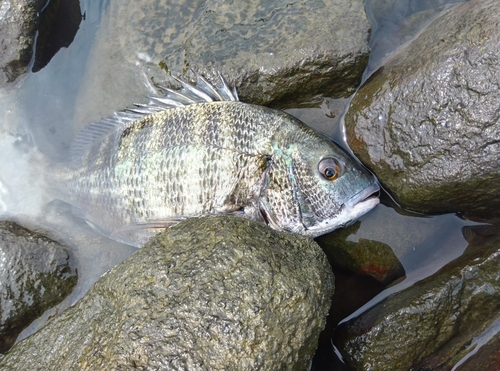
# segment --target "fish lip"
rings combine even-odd
[[[364,201],[370,198],[371,196],[380,191],[380,187],[378,183],[373,183],[373,184],[369,186],[353,196],[348,200],[344,203],[344,207],[349,209],[352,208],[359,203]]]
[[[380,201],[376,193],[380,191],[380,187],[378,183],[374,183],[353,196],[344,203],[341,208],[341,212],[332,220],[330,220],[326,223],[320,223],[320,225],[309,227],[304,226],[304,230],[302,233],[311,237],[314,238],[333,231],[333,230],[350,225],[357,219],[371,210],[378,205]]]

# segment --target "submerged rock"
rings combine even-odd
[[[57,304],[70,294],[77,282],[77,274],[71,251],[65,247],[45,236],[31,231],[15,223],[7,221],[0,221],[0,352],[5,352],[13,345],[19,333],[46,310]]]
[[[32,68],[32,72],[37,72],[44,68],[61,48],[67,48],[72,43],[82,21],[82,17],[79,0],[50,0],[45,6],[43,11],[40,15],[40,26],[38,31],[35,55]]]
[[[38,14],[47,1],[43,0],[21,0],[11,1],[8,0],[0,2],[0,49],[2,52],[0,54],[0,86],[13,81],[20,75],[25,73],[32,56],[34,39],[38,22]]]
[[[219,70],[230,79],[237,82],[239,92],[245,101],[258,104],[279,106],[313,100],[319,95],[327,95],[337,98],[350,96],[357,87],[368,60],[369,52],[368,45],[370,26],[365,14],[362,2],[357,0],[335,0],[327,2],[315,0],[304,2],[277,1],[273,2],[259,0],[236,3],[229,1],[211,1],[189,29],[189,38],[184,41],[182,49],[171,53],[166,47],[163,56],[163,63],[169,70],[180,71],[189,66],[206,74]]]
[[[486,344],[481,344],[480,348],[475,348],[473,347],[480,345],[475,342],[468,347],[470,357],[463,358],[458,366],[455,370],[458,371],[477,370],[484,371],[498,371],[500,364],[500,333],[498,327],[493,331],[496,331],[496,335],[492,336]],[[451,369],[450,364],[440,364],[432,370],[443,371]]]
[[[397,279],[405,276],[405,271],[401,263],[389,245],[375,240],[360,238],[356,242],[349,240],[349,236],[355,235],[360,226],[361,222],[359,221],[351,226],[320,237],[317,240],[318,244],[322,247],[332,263],[340,267],[349,269],[357,273],[369,276],[382,283],[388,284]]]
[[[448,264],[435,274],[400,292],[395,293],[357,317],[339,326],[335,341],[338,348],[349,364],[357,370],[429,370],[440,369],[436,366],[447,364],[450,369],[472,350],[467,346],[497,319],[500,308],[500,235],[498,226],[464,227],[464,234],[470,245],[462,256]]]
[[[216,72],[221,71],[229,82],[235,82],[242,100],[251,103],[288,107],[311,101],[321,102],[320,96],[348,97],[357,88],[368,60],[370,24],[366,17],[362,0],[305,1],[301,2],[255,0],[243,2],[236,2],[227,0],[160,2],[159,1],[112,1],[96,37],[96,43],[91,53],[76,115],[77,122],[89,122],[144,99],[144,95],[154,93],[147,81],[164,84],[169,74],[184,77],[190,67],[217,83]],[[92,113],[87,112],[90,105]]]
[[[0,359],[0,366],[11,370],[168,369],[306,370],[317,345],[318,336],[324,325],[334,287],[333,276],[325,255],[313,240],[298,235],[276,232],[261,224],[234,217],[206,217],[189,219],[154,237],[126,261],[115,267],[98,281],[83,299],[35,334],[19,343],[6,355]]]
[[[435,21],[412,42],[392,57],[385,65],[372,75],[355,96],[345,120],[349,145],[367,166],[371,168],[403,207],[425,213],[450,212],[462,212],[485,218],[491,218],[500,216],[500,162],[497,157],[500,152],[500,92],[498,88],[500,72],[500,3],[494,0],[468,1],[451,10]]]

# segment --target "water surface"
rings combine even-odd
[[[134,249],[95,234],[84,222],[73,216],[69,205],[48,199],[43,191],[44,169],[47,159],[60,160],[66,158],[69,145],[76,132],[84,125],[76,111],[88,111],[90,116],[98,116],[92,100],[77,99],[84,84],[87,91],[100,86],[87,75],[99,28],[111,20],[105,16],[109,0],[81,0],[80,5],[82,18],[70,45],[59,49],[45,64],[38,63],[35,69],[0,91],[0,209],[5,217],[15,217],[35,225],[42,225],[53,231],[73,248],[79,263],[79,281],[76,290],[59,308],[48,313],[23,333],[21,337],[27,336],[43,323],[54,311],[61,310],[77,301],[104,272],[133,253]],[[400,290],[434,273],[441,267],[461,254],[467,245],[461,231],[464,226],[473,224],[454,215],[428,216],[403,214],[388,201],[361,218],[361,226],[357,233],[349,237],[353,241],[364,238],[383,242],[391,246],[405,268],[408,276],[401,283],[381,292],[384,287],[378,287],[369,295],[360,299],[347,318],[355,315],[393,292]],[[457,1],[381,0],[366,0],[366,10],[373,23],[371,45],[372,53],[364,79],[377,69],[393,51],[416,36],[427,25]],[[317,130],[340,143],[344,141],[342,117],[348,107],[349,99],[337,100],[326,97],[319,108],[293,109],[289,111]],[[320,352],[326,351],[316,359],[332,357],[326,363],[316,362],[313,369],[342,369],[326,336],[320,345]],[[142,89],[147,92],[152,85],[145,74],[139,73],[133,78],[143,78]],[[355,297],[362,291],[353,286],[350,292],[337,288],[345,296]],[[150,60],[147,55],[137,55],[138,71],[147,67],[140,64]],[[128,77],[119,83],[126,84]],[[36,55],[31,66],[35,65]]]

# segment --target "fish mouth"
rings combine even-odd
[[[357,219],[371,210],[380,203],[379,197],[380,185],[374,182],[373,184],[364,189],[347,200],[342,206],[341,211],[338,215],[331,219],[322,221],[313,227],[306,228],[302,233],[311,237],[314,238],[334,230],[338,228],[345,227],[352,224]]]
[[[372,208],[379,203],[379,198],[380,186],[376,183],[374,183],[353,196],[343,204],[345,208],[350,209],[363,205]],[[372,202],[375,205],[371,206]]]

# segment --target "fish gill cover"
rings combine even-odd
[[[50,173],[53,196],[73,205],[77,213],[99,232],[115,240],[139,247],[156,233],[186,218],[203,215],[234,215],[264,222],[277,230],[295,232],[314,237],[348,224],[378,204],[378,198],[372,195],[380,189],[375,179],[337,145],[317,133],[297,119],[281,111],[240,102],[235,89],[231,90],[221,75],[222,88],[216,87],[197,74],[196,87],[176,78],[182,87],[180,91],[164,88],[164,97],[151,97],[148,104],[139,104],[89,125],[74,140],[71,161],[54,165]]]

